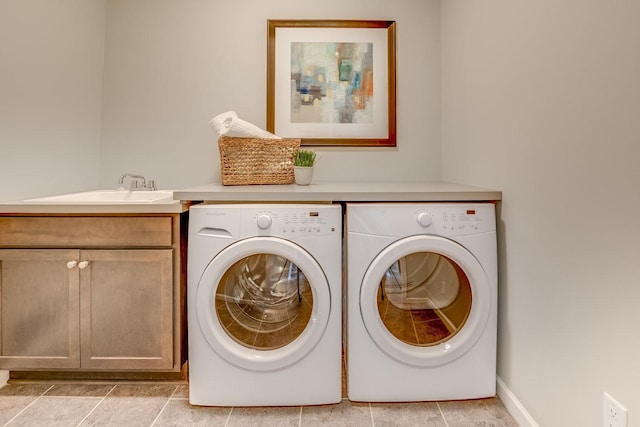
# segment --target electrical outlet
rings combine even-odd
[[[627,409],[623,406],[607,393],[605,391],[603,402],[603,420],[602,427],[627,427]]]

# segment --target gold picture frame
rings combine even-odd
[[[267,130],[284,138],[300,138],[303,146],[396,147],[396,21],[324,20],[268,20],[267,66]]]

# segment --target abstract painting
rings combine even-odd
[[[373,119],[373,43],[295,42],[291,44],[291,122],[298,123],[371,123]]]

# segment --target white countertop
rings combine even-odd
[[[309,186],[289,185],[269,185],[225,186],[215,183],[174,191],[174,200],[191,201],[230,202],[386,202],[407,201],[420,202],[457,201],[497,201],[502,199],[502,192],[495,190],[446,182],[439,181],[433,182],[335,182],[313,183]]]

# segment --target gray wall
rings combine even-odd
[[[442,1],[443,179],[502,189],[504,200],[501,207],[500,248],[499,375],[541,426],[601,426],[603,392],[608,392],[629,409],[629,426],[640,426],[640,340],[637,329],[640,324],[640,223],[636,215],[640,208],[640,3],[634,0],[584,2],[576,0],[515,2],[507,0],[465,1]]]
[[[117,177],[124,172],[141,173],[156,180],[160,188],[182,188],[220,180],[217,144],[208,123],[213,116],[228,110],[236,110],[242,118],[262,127],[266,126],[266,19],[380,19],[397,21],[398,57],[398,148],[319,149],[320,162],[313,178],[317,180],[433,180],[441,177],[440,128],[440,23],[439,0],[394,2],[392,11],[385,0],[328,1],[320,9],[301,8],[299,1],[246,1],[242,4],[209,0],[25,0],[8,0],[0,3],[0,23],[2,54],[11,65],[8,76],[2,76],[0,107],[11,114],[2,116],[0,187],[0,200],[9,200],[38,195],[117,186]]]
[[[102,0],[1,0],[0,5],[0,200],[9,200],[32,196],[79,190],[98,186],[100,161],[102,78],[104,54],[106,3]]]
[[[242,118],[262,127],[266,126],[266,39],[268,19],[385,19],[398,21],[398,147],[394,149],[322,149],[318,166],[314,175],[314,180],[419,180],[440,178],[440,85],[439,2],[402,0],[393,3],[392,10],[387,0],[330,0],[322,3],[322,7],[306,7],[298,1],[283,0],[242,2],[153,0],[110,0],[108,4],[104,85],[100,183],[109,187],[123,170],[137,172],[156,179],[160,187],[177,188],[219,181],[219,160],[215,135],[208,125],[210,118],[227,110],[235,110]]]

